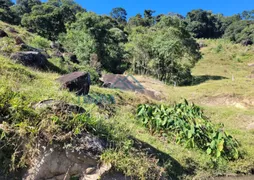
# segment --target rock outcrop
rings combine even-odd
[[[41,49],[35,48],[26,44],[22,43],[24,44],[20,44],[21,51],[31,51],[38,52],[44,55],[45,55],[46,58],[50,58],[50,57],[47,53],[47,52]]]
[[[200,49],[206,47],[208,47],[206,46],[208,45],[203,42],[199,42],[198,44]]]
[[[18,45],[25,44],[25,43],[21,37],[17,36],[15,38],[15,44]]]
[[[80,137],[75,138],[70,144],[66,146],[56,145],[56,144],[46,147],[40,145],[40,152],[38,156],[32,160],[31,165],[27,172],[23,178],[25,180],[64,180],[62,179],[69,180],[74,177],[83,180],[93,180],[100,179],[100,177],[111,169],[111,164],[103,164],[99,163],[99,157],[106,148],[106,142],[92,135],[87,133],[83,133]]]
[[[80,63],[79,60],[78,60],[76,55],[75,54],[71,54],[70,57],[70,61],[74,63],[79,64]]]
[[[56,80],[61,83],[62,87],[62,88],[67,89],[72,92],[74,92],[78,95],[86,95],[89,93],[91,82],[90,78],[90,74],[89,73],[81,72],[75,72],[68,74],[61,77]]]
[[[248,46],[253,44],[253,41],[249,39],[245,40],[244,40],[240,43],[244,46]]]
[[[62,53],[66,52],[65,51],[65,48],[64,50],[63,45],[57,42],[51,42],[50,47],[53,49],[55,49],[61,52]]]
[[[145,89],[141,83],[139,82],[132,76],[131,75],[127,76],[122,75],[118,74],[104,74],[100,80],[102,84],[102,87],[108,88],[121,89],[119,90],[131,91],[145,95],[153,99],[160,100],[162,99],[162,94],[158,92],[151,90]]]
[[[47,67],[48,63],[48,61],[46,57],[42,53],[38,52],[31,51],[27,51],[25,52],[21,52],[13,53],[10,58],[15,62],[18,63],[22,64],[22,65],[36,68],[41,69],[45,69]]]
[[[0,38],[7,37],[8,37],[8,35],[5,31],[1,30],[0,31]]]
[[[85,109],[79,106],[71,104],[66,103],[61,101],[50,99],[39,102],[32,107],[35,109],[49,109],[55,112],[59,112],[67,114],[75,113],[74,114],[84,113],[86,112]]]
[[[8,27],[5,29],[11,33],[18,33],[18,32],[15,28],[11,27]]]

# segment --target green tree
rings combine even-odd
[[[220,20],[221,24],[221,28],[220,30],[222,34],[224,34],[226,30],[232,23],[237,22],[242,20],[241,15],[239,14],[235,14],[237,15],[229,16],[218,15],[218,17]]]
[[[254,10],[250,10],[252,11],[243,11],[242,14],[242,18],[246,20],[254,20]]]
[[[120,7],[116,8],[113,8],[111,12],[110,11],[110,16],[114,19],[121,24],[125,25],[127,21],[126,18],[127,20],[127,13],[125,9]]]
[[[221,23],[219,18],[219,15],[216,15],[209,11],[205,11],[201,9],[197,9],[199,10],[194,10],[188,13],[186,19],[186,20],[188,23],[187,29],[191,32],[193,33],[194,37],[199,38],[216,38],[221,37],[222,34],[221,29]]]
[[[9,8],[13,5],[15,4],[10,0],[0,0],[0,8],[5,9]]]
[[[56,40],[57,39],[59,34],[62,33],[66,32],[66,24],[69,23],[73,22],[76,20],[76,16],[77,12],[84,12],[85,10],[83,9],[78,5],[74,3],[75,2],[70,0],[68,1],[64,1],[50,0],[49,2],[39,5],[33,6],[31,13],[28,14],[28,13],[23,16],[22,21],[22,25],[32,30],[42,36],[52,40]]]
[[[254,44],[254,32],[253,34],[254,21],[242,20],[243,21],[238,21],[231,24],[226,30],[224,36],[224,38],[230,39],[230,40],[235,42],[237,43],[241,43],[242,41],[249,40],[253,42]]]
[[[141,14],[137,14],[136,16],[130,18],[128,22],[128,25],[131,26],[145,26],[145,22],[144,19],[143,19]]]
[[[168,16],[163,16],[158,24],[152,27],[148,28],[139,26],[132,28],[130,32],[129,41],[126,45],[126,49],[128,50],[129,54],[129,59],[131,63],[132,70],[134,73],[141,74],[151,75],[157,78],[170,84],[174,83],[181,84],[185,84],[190,83],[191,79],[191,75],[190,70],[201,57],[196,41],[192,38],[190,34],[186,29],[186,24],[180,18]]]
[[[84,64],[89,64],[91,55],[96,54],[101,65],[103,69],[109,72],[116,73],[122,73],[126,68],[126,63],[123,61],[125,53],[123,43],[125,43],[127,40],[126,34],[118,27],[118,23],[110,17],[106,16],[100,16],[90,12],[88,13],[79,13],[77,16],[77,21],[68,26],[67,34],[62,36],[62,41],[70,51],[74,52],[82,62]]]
[[[152,10],[145,10],[144,13],[144,18],[145,26],[153,26],[155,23],[155,17],[154,19],[153,14],[156,12]]]
[[[14,4],[11,0],[0,0],[0,20],[4,21],[5,22],[13,24],[17,24],[17,16],[13,10],[12,9],[12,8]]]
[[[25,14],[26,13],[30,13],[32,10],[33,6],[38,5],[42,4],[41,3],[41,1],[39,0],[16,0],[16,3],[19,10],[19,12],[21,16]]]

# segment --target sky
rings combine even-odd
[[[76,0],[76,2],[89,11],[92,11],[102,15],[103,14],[109,14],[112,9],[116,7],[121,7],[125,8],[129,16],[127,17],[134,16],[138,13],[143,14],[144,10],[147,9],[156,10],[155,16],[157,14],[166,14],[170,12],[178,13],[185,16],[188,12],[194,9],[199,9],[210,10],[215,13],[221,13],[228,16],[235,14],[240,13],[245,10],[250,10],[254,9],[254,0]]]
[[[121,7],[125,8],[129,16],[127,17],[134,16],[138,13],[143,14],[144,10],[147,9],[155,10],[157,14],[165,14],[171,12],[178,13],[185,16],[188,12],[194,9],[199,9],[210,10],[216,13],[221,13],[227,16],[235,14],[240,13],[245,10],[250,10],[254,9],[254,0],[84,0],[75,0],[80,4],[89,11],[95,12],[99,14],[109,14],[112,8],[117,7]]]

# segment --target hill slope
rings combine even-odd
[[[137,93],[99,87],[95,85],[91,87],[91,94],[110,95],[115,98],[116,104],[100,104],[78,103],[78,97],[73,93],[60,89],[60,85],[54,80],[61,75],[56,71],[52,70],[43,72],[13,63],[8,57],[10,53],[17,51],[19,47],[14,45],[14,40],[11,36],[0,40],[3,45],[1,50],[0,61],[0,110],[1,120],[0,131],[2,135],[0,145],[2,145],[0,158],[3,162],[1,169],[10,170],[19,170],[30,166],[32,160],[36,155],[37,141],[43,136],[49,144],[66,143],[78,137],[79,132],[84,131],[111,142],[112,147],[105,150],[100,156],[99,161],[112,164],[115,170],[131,177],[136,177],[140,179],[155,179],[162,176],[178,179],[207,178],[213,176],[230,173],[238,173],[247,174],[253,172],[254,156],[254,147],[252,141],[254,137],[254,110],[254,89],[254,80],[249,78],[254,68],[247,65],[254,62],[254,46],[243,47],[223,40],[201,40],[209,46],[202,49],[203,57],[193,70],[194,82],[193,86],[181,87],[168,86],[151,78],[140,76],[134,76],[146,89],[159,92],[162,100],[158,101]],[[194,102],[204,108],[205,113],[214,124],[225,123],[224,129],[236,138],[241,144],[240,148],[244,157],[236,161],[220,161],[214,167],[211,163],[209,155],[197,149],[188,149],[160,135],[152,134],[137,121],[136,110],[139,104],[150,103],[170,105],[183,99]],[[88,113],[65,122],[63,116],[45,111],[38,111],[31,108],[35,104],[46,99],[53,99],[82,106]],[[14,27],[29,45],[34,46],[33,35],[18,27]],[[59,68],[57,59],[49,60]],[[9,25],[1,23],[0,28],[5,29]],[[71,138],[63,136],[70,133]]]

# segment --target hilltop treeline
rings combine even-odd
[[[127,11],[123,8],[114,8],[109,15],[100,15],[87,11],[72,0],[48,0],[46,3],[39,0],[17,0],[15,4],[8,0],[0,0],[0,20],[11,24],[20,25],[27,28],[30,31],[38,34],[53,41],[58,41],[62,43],[68,51],[75,53],[83,64],[89,65],[95,69],[115,73],[122,73],[127,70],[137,74],[151,75],[170,84],[187,84],[191,82],[191,69],[201,57],[195,38],[226,38],[237,43],[252,44],[254,41],[254,11],[244,11],[243,13],[227,17],[220,14],[213,14],[212,12],[199,9],[187,13],[186,17],[174,13],[162,14],[154,16],[155,11],[151,10],[145,10],[143,15],[139,14],[127,20]]]

